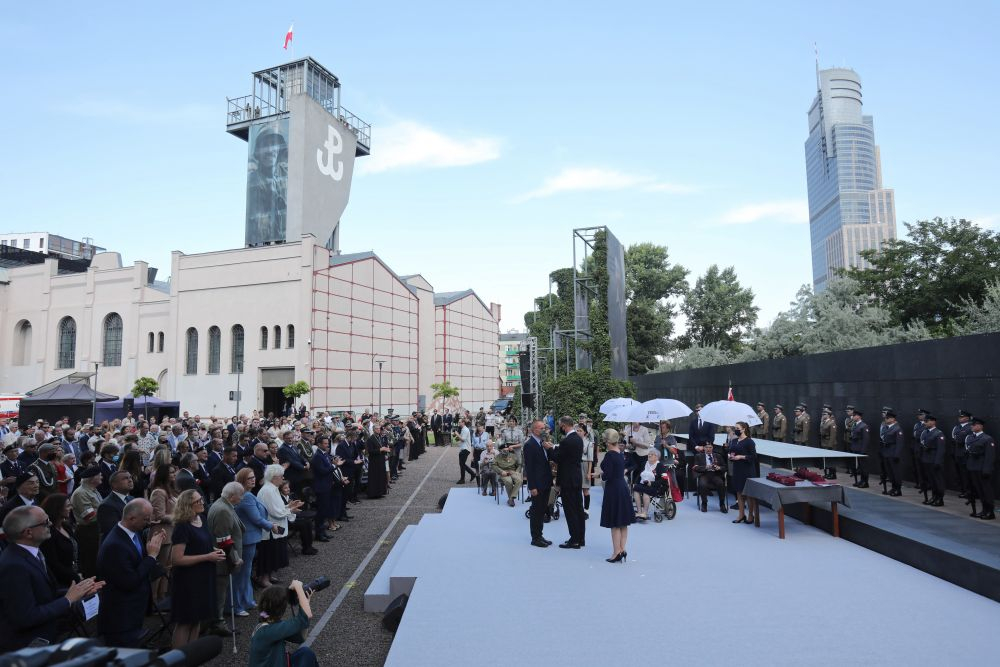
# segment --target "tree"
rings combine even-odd
[[[582,412],[593,418],[595,430],[599,430],[601,425],[599,408],[602,403],[609,398],[634,396],[634,388],[631,382],[612,378],[608,367],[598,369],[573,371],[546,382],[542,388],[542,392],[547,409],[552,409],[556,419],[564,415],[575,417]]]
[[[291,400],[293,407],[295,402],[298,398],[307,394],[311,391],[310,385],[304,381],[297,381],[283,388],[282,392],[285,397]]]
[[[988,283],[982,303],[978,304],[967,298],[963,299],[962,308],[965,314],[956,326],[956,335],[970,335],[1000,331],[1000,280],[995,280]]]
[[[687,330],[683,338],[683,347],[698,345],[705,347],[717,347],[722,350],[732,352],[740,351],[752,332],[759,309],[753,305],[754,295],[752,289],[741,287],[732,266],[721,271],[714,263],[686,294],[681,308],[687,319]]]
[[[149,377],[140,377],[135,382],[131,392],[133,397],[143,397],[147,398],[154,395],[159,389],[159,385],[157,381]],[[148,421],[148,403],[144,402],[144,409],[146,421]]]
[[[460,390],[452,385],[449,380],[445,380],[440,383],[433,383],[431,387],[433,391],[432,399],[436,399],[440,398],[446,400],[450,398],[459,396]]]
[[[695,368],[700,368],[723,365],[733,363],[733,357],[731,353],[714,346],[707,346],[695,345],[688,348],[676,350],[655,369],[658,372],[674,371]]]
[[[947,221],[939,217],[932,220],[906,224],[908,239],[895,239],[885,242],[881,249],[861,251],[861,256],[870,264],[870,268],[851,268],[846,274],[858,281],[863,292],[872,296],[878,305],[887,310],[895,324],[923,323],[936,335],[951,335],[963,317],[964,302],[981,304],[986,295],[988,281],[1000,268],[1000,234],[983,229],[964,219]]]

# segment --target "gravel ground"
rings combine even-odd
[[[330,535],[330,542],[314,544],[320,554],[312,556],[292,555],[289,568],[279,574],[283,582],[296,578],[306,583],[321,575],[330,576],[333,586],[311,597],[314,628],[342,590],[347,593],[311,645],[322,665],[382,666],[394,636],[380,627],[381,615],[363,612],[363,594],[406,525],[418,523],[423,514],[438,511],[437,501],[456,482],[457,448],[430,447],[420,459],[406,464],[406,470],[384,499],[362,501],[348,507],[352,520]],[[252,615],[246,618],[237,618],[237,655],[232,654],[232,638],[225,640],[223,653],[210,664],[217,667],[246,664],[249,637],[258,620]],[[374,555],[355,581],[352,576],[371,550],[377,546]],[[408,505],[387,535],[381,537],[408,501]]]

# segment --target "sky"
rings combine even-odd
[[[119,251],[126,264],[146,260],[166,278],[173,249],[192,254],[243,246],[247,145],[225,132],[226,98],[250,94],[250,72],[310,54],[342,80],[342,105],[372,124],[372,155],[359,159],[340,234],[343,252],[374,250],[398,275],[420,273],[440,292],[473,288],[484,301],[503,305],[502,331],[521,328],[533,298],[547,293],[549,271],[572,265],[574,228],[606,225],[626,245],[648,241],[669,247],[671,261],[689,268],[691,283],[713,263],[734,267],[742,284],[752,288],[765,326],[811,277],[803,143],[807,135],[806,113],[816,92],[815,47],[822,67],[849,66],[862,78],[865,114],[873,114],[886,187],[895,189],[898,224],[938,216],[971,218],[985,227],[1000,228],[1000,194],[996,25],[1000,24],[1000,3],[992,2],[635,2],[430,2],[202,3],[17,3],[0,10],[0,56],[7,65],[0,113],[7,129],[0,169],[4,207],[0,232],[47,231]],[[294,55],[281,47],[292,22]]]

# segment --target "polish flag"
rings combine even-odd
[[[283,49],[287,50],[289,45],[293,39],[293,30],[294,24],[291,24],[285,36]]]
[[[728,395],[727,400],[730,401],[734,401],[734,396],[733,391],[731,386],[730,386],[728,391]]]

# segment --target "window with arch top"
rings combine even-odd
[[[122,354],[123,332],[123,324],[122,319],[119,314],[112,312],[105,317],[103,325],[103,365],[107,367],[121,366]]]

